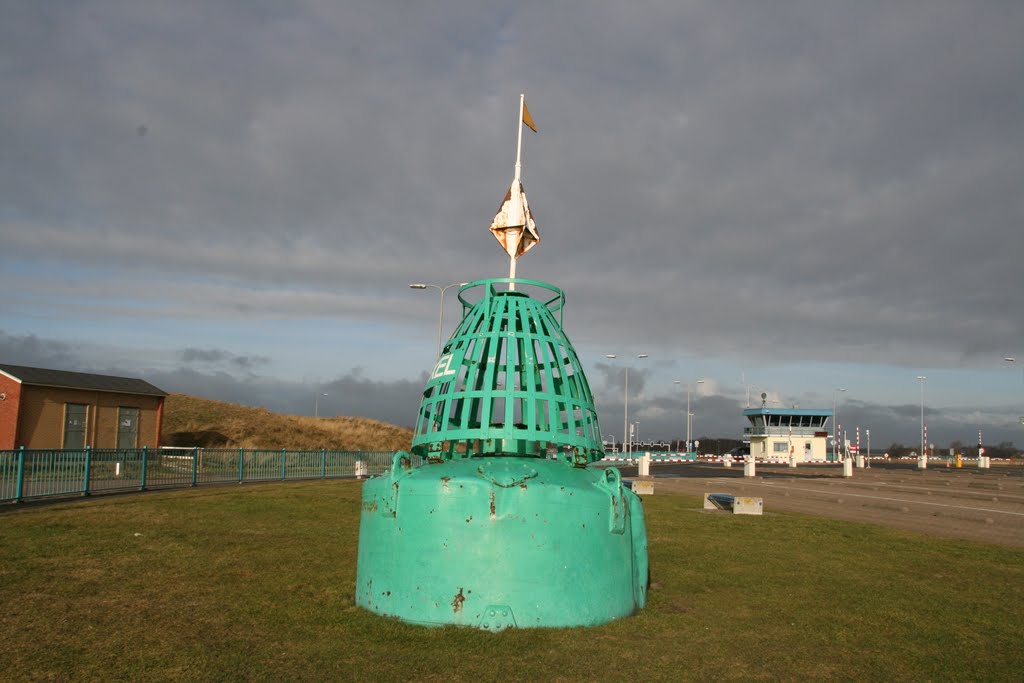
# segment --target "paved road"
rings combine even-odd
[[[948,468],[930,463],[928,470],[920,471],[911,463],[872,464],[871,469],[855,469],[853,478],[843,478],[840,465],[802,465],[795,469],[778,465],[757,465],[755,478],[745,478],[742,464],[727,468],[719,463],[651,465],[655,491],[672,491],[701,496],[707,492],[763,497],[766,514],[780,510],[819,515],[831,518],[880,524],[895,528],[941,536],[1024,547],[1024,466],[995,464],[989,470]],[[637,467],[621,467],[626,478],[636,478]]]

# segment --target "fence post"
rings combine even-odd
[[[321,478],[324,479],[326,478],[326,449],[322,448],[321,451]]]
[[[15,502],[22,502],[24,490],[24,466],[25,462],[24,445],[19,448],[17,467],[17,476],[15,498]]]
[[[146,445],[142,450],[141,487],[140,485],[140,490],[145,490],[146,486],[148,453]]]
[[[244,448],[240,448],[239,451],[238,479],[240,485],[243,481],[244,454]]]
[[[282,449],[281,466],[281,477],[282,481],[286,479],[286,471],[287,453],[287,449]]]
[[[91,446],[87,445],[85,451],[85,462],[84,485],[83,495],[89,495],[91,471]]]
[[[198,456],[197,447],[194,446],[192,450],[192,473],[191,486],[197,486],[197,464]]]

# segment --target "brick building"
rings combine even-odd
[[[0,451],[22,447],[36,449],[65,448],[125,448],[158,447],[166,393],[141,379],[101,375],[19,366],[0,363]]]

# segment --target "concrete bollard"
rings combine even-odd
[[[978,469],[986,469],[990,468],[990,456],[979,456],[978,461]]]
[[[865,459],[863,455],[858,454],[856,457],[856,467],[859,469],[863,469],[865,466]]]
[[[368,476],[368,464],[364,461],[358,459],[355,463],[355,478],[360,479]]]
[[[843,462],[843,476],[848,478],[853,476],[853,460],[850,458],[845,458]]]
[[[789,462],[789,467],[792,468],[796,468],[797,466],[797,462],[795,454],[791,453],[790,455]]]
[[[650,477],[650,465],[651,457],[649,452],[645,452],[639,459],[638,466],[639,477]]]
[[[732,456],[730,455],[726,455],[723,459],[723,463],[724,467],[731,468],[732,466]]]
[[[744,464],[744,477],[756,477],[756,470],[755,461],[752,457],[748,457]]]
[[[927,469],[927,457],[922,455],[918,457],[917,469],[922,470]]]

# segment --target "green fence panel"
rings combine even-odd
[[[16,501],[51,496],[63,496],[79,494],[85,492],[88,455],[87,450],[65,450],[61,449],[39,450],[20,449],[16,451],[5,451],[0,457],[0,500],[7,501],[12,500]]]
[[[194,485],[196,454],[194,450],[163,449],[151,451],[144,451],[145,475],[145,488],[181,487]]]
[[[0,454],[0,501],[14,500],[17,496],[18,490],[18,469],[19,457],[17,451],[2,451]]]
[[[24,449],[0,451],[0,504],[32,499],[158,488],[188,487],[209,484],[235,482],[240,483],[308,479],[347,478],[377,476],[391,469],[393,451],[272,450],[250,449],[87,449],[81,450],[47,449]],[[412,456],[414,467],[421,464],[420,456]]]
[[[143,451],[139,449],[92,449],[90,465],[90,479],[88,492],[110,492],[128,489],[141,489],[143,485]]]

